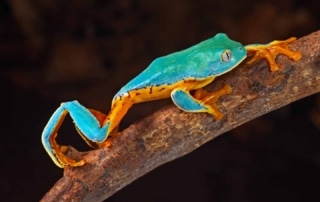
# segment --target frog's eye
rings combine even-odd
[[[227,62],[231,60],[232,56],[232,55],[231,51],[227,49],[228,50],[224,50],[221,56],[223,62]]]

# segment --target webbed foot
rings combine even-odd
[[[276,40],[267,44],[254,44],[245,46],[246,50],[247,50],[248,54],[253,53],[254,53],[254,56],[249,60],[245,63],[249,64],[253,63],[253,62],[262,58],[266,58],[270,66],[270,70],[273,71],[277,71],[279,68],[275,60],[277,56],[277,55],[282,54],[287,56],[293,60],[298,61],[302,56],[300,52],[290,50],[288,46],[288,44],[296,40],[295,36],[290,38],[282,41]]]

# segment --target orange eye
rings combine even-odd
[[[221,56],[223,62],[227,62],[231,60],[232,56],[232,54],[230,50],[226,49],[227,50],[224,50]]]

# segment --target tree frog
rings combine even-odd
[[[254,57],[248,62],[251,63],[261,58],[266,58],[270,65],[271,71],[275,71],[279,68],[275,62],[275,58],[279,53],[284,54],[294,60],[300,60],[301,53],[289,50],[287,44],[295,40],[295,38],[291,38],[285,41],[274,41],[268,44],[255,44],[244,46],[240,43],[229,39],[227,35],[222,33],[218,33],[213,37],[199,43],[184,50],[177,52],[155,59],[147,68],[121,88],[117,94],[113,98],[110,112],[107,115],[101,112],[86,108],[77,101],[63,102],[53,114],[44,129],[42,135],[42,142],[45,149],[56,165],[62,168],[68,166],[81,166],[85,164],[84,160],[77,161],[65,155],[67,147],[59,145],[56,141],[57,133],[65,117],[69,113],[74,122],[76,129],[89,146],[94,147],[100,147],[104,145],[108,137],[111,133],[116,131],[121,120],[133,104],[143,102],[161,99],[170,97],[175,105],[183,111],[195,113],[204,112],[211,114],[218,121],[224,116],[216,107],[215,102],[223,95],[231,93],[231,88],[228,84],[216,92],[210,93],[205,92],[202,88],[210,83],[217,77],[230,71],[247,58],[248,53],[255,53]]]

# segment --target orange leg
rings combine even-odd
[[[283,54],[287,56],[295,61],[298,61],[302,56],[300,52],[293,51],[289,49],[288,44],[296,40],[295,36],[290,38],[286,40],[282,41],[280,41],[276,40],[268,44],[254,44],[245,46],[245,47],[249,54],[254,53],[254,55],[251,59],[247,61],[247,64],[250,64],[257,60],[261,59],[262,58],[266,58],[270,66],[270,70],[273,71],[277,71],[279,68],[275,61],[276,58],[278,54]]]
[[[208,92],[201,88],[194,91],[193,97],[196,99],[201,101],[201,103],[203,103],[207,105],[210,105],[214,110],[216,115],[215,116],[216,119],[219,120],[223,117],[223,115],[218,109],[216,105],[216,103],[220,97],[231,93],[232,91],[231,85],[227,84],[218,90],[214,92]]]

